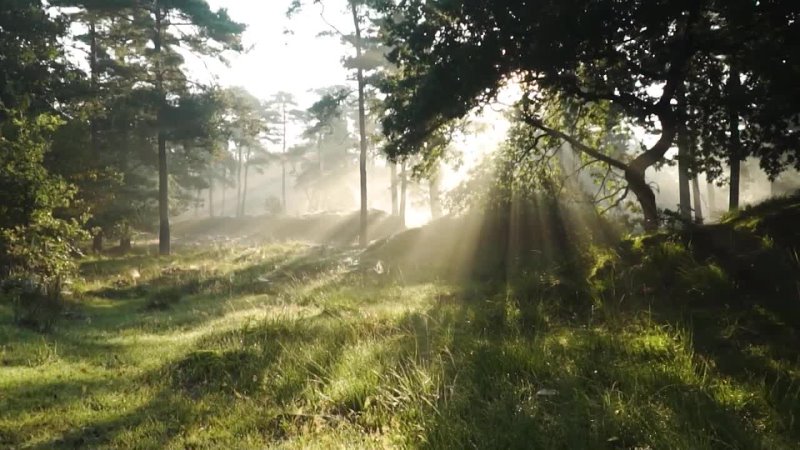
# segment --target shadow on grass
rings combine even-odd
[[[229,420],[231,428],[260,435],[270,441],[279,441],[286,436],[286,429],[296,429],[309,418],[301,414],[287,413],[290,409],[307,403],[309,388],[320,390],[333,367],[340,363],[345,348],[356,343],[360,337],[375,330],[360,330],[328,313],[321,313],[315,316],[294,320],[270,321],[204,337],[183,357],[131,381],[135,384],[152,388],[154,394],[142,405],[122,414],[94,421],[34,447],[38,449],[105,448],[123,443],[127,446],[139,448],[163,448],[188,438],[187,433],[195,432],[210,420],[218,424]],[[79,401],[83,391],[79,383],[65,383],[66,390],[71,393],[70,401]],[[236,412],[243,404],[247,413]],[[128,441],[137,435],[135,446]],[[18,390],[14,396],[24,393]]]
[[[452,363],[447,366],[445,378],[450,383],[423,421],[424,429],[419,441],[422,448],[564,448],[575,449],[660,448],[772,448],[773,441],[765,440],[757,415],[769,411],[773,405],[750,409],[750,404],[740,408],[721,402],[719,387],[707,382],[698,374],[690,351],[673,342],[671,336],[658,336],[657,345],[639,345],[634,335],[626,336],[575,323],[547,324],[545,316],[530,322],[539,324],[540,329],[523,333],[500,329],[494,324],[494,332],[487,334],[486,322],[474,322],[475,317],[504,316],[507,325],[518,317],[491,310],[506,307],[482,302],[440,306],[429,312],[435,323],[450,323],[454,328],[448,331],[453,337],[449,347]],[[779,434],[789,431],[777,428],[768,431]]]

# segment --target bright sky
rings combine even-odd
[[[211,67],[223,85],[242,86],[256,96],[265,99],[279,91],[286,91],[295,95],[304,108],[316,99],[310,90],[327,86],[347,83],[350,75],[341,65],[342,57],[351,50],[334,37],[318,37],[319,32],[329,29],[320,16],[321,7],[311,4],[290,19],[285,16],[291,0],[208,0],[213,8],[225,7],[233,19],[247,25],[243,38],[244,47],[249,50],[245,53],[230,55],[231,68]],[[347,26],[341,9],[345,0],[329,0],[325,18],[342,27]],[[343,32],[348,32],[350,28],[344,28]],[[291,29],[290,35],[284,32]]]
[[[343,68],[342,58],[354,51],[334,36],[318,36],[320,32],[331,30],[328,22],[346,34],[352,31],[352,24],[346,8],[346,0],[324,0],[325,9],[307,0],[305,8],[291,18],[285,16],[291,0],[207,0],[213,8],[225,7],[233,19],[248,26],[242,40],[247,53],[229,55],[230,68],[213,65],[192,64],[193,70],[212,72],[223,85],[242,86],[257,97],[266,99],[278,91],[285,91],[294,94],[301,108],[309,107],[318,97],[312,90],[328,86],[352,83],[353,74]],[[507,127],[500,114],[489,113],[483,119],[491,124],[481,137],[470,139],[461,145],[465,152],[465,164],[458,176],[449,175],[445,181],[446,188],[452,187],[468,168],[476,162],[480,155],[493,148],[505,133]],[[296,135],[301,131],[296,129],[289,132]]]

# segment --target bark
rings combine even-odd
[[[739,71],[731,66],[728,83],[728,94],[729,98],[728,105],[730,144],[730,160],[729,158],[730,173],[729,210],[735,210],[739,208],[740,198],[741,150],[739,127],[739,116],[736,105],[736,96],[738,95],[740,84]]]
[[[699,181],[696,175],[692,180],[692,188],[694,207],[695,219],[695,223],[700,224],[704,222],[703,212],[699,185]]]
[[[699,174],[695,173],[691,180],[692,184],[692,189],[694,209],[694,217],[695,223],[700,224],[704,223],[702,202],[701,197],[699,183]],[[696,156],[696,141],[691,141],[689,147],[689,156],[693,162]]]
[[[708,208],[708,215],[710,219],[713,217],[716,212],[717,205],[716,204],[716,193],[715,188],[713,183],[707,181],[706,184],[707,188]]]
[[[89,27],[90,43],[90,80],[91,90],[94,96],[99,96],[97,79],[98,75],[97,52],[97,36],[95,22],[92,20]],[[93,111],[90,122],[90,147],[96,158],[98,155],[98,129],[96,117],[98,111]]]
[[[659,214],[656,202],[655,193],[646,181],[643,170],[627,170],[624,175],[630,189],[636,197],[642,209],[644,220],[643,226],[646,231],[654,231],[658,229],[659,225]]]
[[[130,251],[132,248],[131,240],[130,236],[127,236],[120,238],[120,242],[119,246],[122,253],[126,253]]]
[[[655,194],[645,178],[646,169],[660,161],[671,145],[675,137],[675,122],[671,118],[671,114],[665,113],[661,114],[662,134],[658,142],[652,147],[628,164],[610,157],[569,135],[544,125],[541,121],[529,117],[524,119],[530,124],[550,135],[568,142],[577,151],[582,152],[623,172],[629,189],[634,193],[641,207],[644,218],[644,228],[648,231],[655,231],[659,225],[659,214],[656,202]]]
[[[690,137],[687,132],[686,125],[685,116],[687,109],[683,89],[678,94],[678,106],[683,118],[680,125],[680,130],[677,137],[678,151],[679,191],[679,209],[681,218],[688,223],[691,219],[692,211],[690,185],[689,165],[690,159]]]
[[[155,3],[155,21],[154,50],[156,57],[155,69],[156,73],[156,86],[159,98],[157,118],[158,134],[157,138],[158,144],[159,200],[159,254],[164,255],[170,255],[169,196],[168,187],[168,174],[166,144],[166,136],[164,128],[164,111],[166,104],[166,97],[163,84],[163,76],[161,64],[162,38],[162,20],[159,2]]]
[[[367,187],[367,176],[366,172],[367,154],[366,120],[365,101],[365,83],[363,71],[360,67],[357,70],[358,96],[359,124],[360,150],[359,162],[360,184],[360,199],[361,203],[359,237],[359,245],[364,248],[368,243],[368,234]],[[362,54],[362,43],[361,30],[356,2],[352,1],[350,3],[355,30],[355,38],[356,56],[360,61]]]

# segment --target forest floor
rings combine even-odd
[[[677,312],[656,305],[603,307],[601,311],[572,309],[546,298],[522,297],[501,286],[430,281],[417,283],[383,273],[380,267],[358,268],[356,252],[297,244],[269,244],[259,247],[216,246],[178,249],[174,257],[155,257],[142,253],[121,257],[100,257],[82,262],[83,283],[74,286],[69,308],[52,332],[38,333],[12,324],[10,307],[0,303],[0,449],[299,449],[303,448],[690,449],[800,449],[800,365],[796,331],[765,311],[724,308]]]

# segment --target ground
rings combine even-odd
[[[143,254],[88,259],[80,266],[85,282],[73,284],[69,308],[51,331],[42,333],[13,324],[11,307],[0,305],[0,449],[298,449],[302,448],[693,449],[800,449],[800,371],[795,332],[765,311],[700,308],[690,314],[653,303],[628,305],[624,298],[603,304],[588,302],[586,308],[564,293],[571,289],[540,274],[539,281],[523,287],[485,282],[414,281],[356,261],[357,252],[302,244],[269,244],[247,247],[227,244],[179,248],[174,257],[159,257]]]

